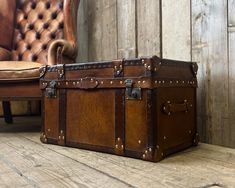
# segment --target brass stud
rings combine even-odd
[[[145,150],[145,154],[149,153],[147,152],[149,151]]]
[[[144,58],[143,60],[142,58],[142,64],[146,63],[145,62]]]
[[[168,139],[165,137],[167,136],[162,137],[164,138],[164,140]]]
[[[61,85],[59,81],[58,84],[59,87]]]
[[[164,84],[165,82],[163,79],[162,83]]]
[[[50,132],[51,131],[50,128],[46,131]]]
[[[118,145],[115,145],[116,148],[118,148]]]
[[[138,84],[142,83],[140,82],[142,81],[138,81]]]
[[[165,154],[161,153],[162,156]]]
[[[120,84],[123,84],[123,81],[120,81]]]
[[[155,80],[155,84],[159,83],[157,82],[159,81]]]
[[[110,84],[113,84],[113,81],[110,81]]]
[[[120,141],[121,140],[118,136],[117,140]]]
[[[73,85],[76,85],[76,82],[73,82]]]
[[[159,62],[159,65],[161,65],[161,62]]]
[[[187,101],[185,98],[184,102],[186,103]]]
[[[184,83],[184,81],[181,82]]]
[[[143,154],[143,158],[144,160],[146,156],[144,155],[146,154]]]
[[[122,144],[121,146],[122,150],[124,147]]]
[[[157,71],[157,68],[155,66],[154,71]]]
[[[172,84],[172,81],[170,81],[170,84]]]
[[[149,152],[152,152],[152,148],[149,148]]]
[[[175,82],[178,84],[178,81]]]
[[[168,116],[172,115],[171,114],[171,112],[168,112]]]
[[[166,110],[166,107],[164,105],[163,110]]]
[[[146,80],[142,81],[143,85],[146,81],[144,81]]]
[[[170,104],[170,101],[167,101],[168,104]]]
[[[98,85],[98,81],[96,81],[97,86]]]
[[[59,136],[59,141],[61,138],[61,136]]]
[[[141,140],[138,140],[138,143],[141,144]]]
[[[45,138],[44,141],[47,142],[47,138]]]
[[[159,149],[159,145],[157,145],[156,148]]]
[[[64,140],[65,138],[63,135],[62,139]]]
[[[191,105],[190,103],[190,107],[193,107],[192,103]]]
[[[191,130],[189,130],[189,134],[191,134]]]
[[[145,68],[147,68],[147,64],[144,64]]]
[[[115,64],[114,69],[117,69],[117,66]]]
[[[161,81],[159,81],[159,84],[161,84]]]
[[[92,82],[95,80],[92,78],[89,80]]]
[[[43,137],[46,138],[46,135],[44,133]]]
[[[122,68],[122,65],[119,65],[120,68]]]
[[[148,69],[149,70],[151,70],[151,66],[149,64]]]
[[[103,80],[102,82],[101,80],[101,84],[104,84]]]
[[[66,82],[66,86],[67,85],[70,83]]]

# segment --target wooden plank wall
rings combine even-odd
[[[156,54],[165,58],[170,58],[189,61],[192,60],[198,62],[199,69],[198,76],[199,87],[198,90],[198,129],[202,141],[209,143],[232,147],[235,147],[235,54],[235,0],[179,0],[177,1],[171,0],[83,0],[83,10],[82,20],[80,17],[79,29],[84,31],[77,36],[80,36],[80,45],[86,47],[87,51],[83,51],[77,61],[89,60],[90,61],[105,60],[109,59],[137,57]]]

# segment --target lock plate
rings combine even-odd
[[[45,93],[46,97],[51,98],[56,98],[56,82],[54,81],[52,81],[48,84],[50,85],[46,88]]]
[[[134,80],[128,79],[126,81],[125,79],[126,90],[125,95],[127,100],[141,100],[141,88],[134,88],[133,85],[134,84],[133,81]]]

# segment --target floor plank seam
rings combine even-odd
[[[51,151],[52,151],[64,157],[69,158],[69,159],[78,163],[84,166],[96,171],[109,177],[126,185],[129,187],[133,188],[137,188],[137,187],[130,184],[125,181],[122,180],[107,173],[92,167],[93,166],[90,166],[84,163],[70,157],[60,153],[55,150],[52,149],[47,147],[46,146],[34,141],[35,140],[32,140],[23,136],[19,135],[17,136],[19,136],[34,143],[38,145],[40,145]]]

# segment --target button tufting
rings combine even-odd
[[[43,44],[42,47],[43,50],[46,50],[47,48],[47,44]]]
[[[41,34],[37,32],[36,35],[36,39],[40,39],[41,38]]]
[[[49,25],[48,23],[45,23],[43,26],[44,29],[48,29]]]
[[[33,55],[32,57],[32,61],[36,61],[38,59],[37,55]]]
[[[36,3],[32,3],[31,8],[34,9],[36,8]]]
[[[47,2],[46,5],[46,9],[49,9],[50,7],[50,2]]]
[[[38,19],[43,19],[43,15],[41,14],[39,14],[38,17]]]
[[[57,13],[55,12],[53,13],[52,13],[51,17],[52,19],[56,19],[57,17]]]

